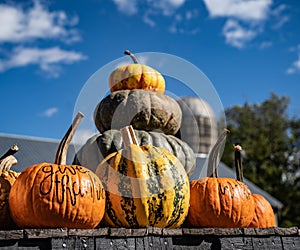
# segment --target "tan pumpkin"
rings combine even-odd
[[[74,133],[83,115],[78,113],[73,123],[62,140],[58,148],[54,164],[50,163],[44,163],[36,164],[25,169],[17,179],[11,189],[9,196],[9,202],[12,218],[19,227],[24,228],[58,228],[62,227],[73,228],[95,228],[100,222],[104,214],[105,206],[105,192],[101,182],[95,174],[83,166],[71,165],[66,165],[66,156],[68,147]]]
[[[177,158],[168,151],[163,148],[157,147],[150,145],[138,146],[132,127],[127,127],[121,130],[124,144],[124,149],[109,155],[105,159],[98,167],[96,173],[102,181],[106,191],[106,209],[103,221],[103,224],[113,227],[137,228],[151,226],[163,228],[176,228],[181,226],[185,219],[188,211],[190,195],[188,177],[183,167]]]
[[[10,215],[10,212],[8,199],[11,188],[16,180],[20,173],[10,170],[10,169],[13,165],[17,164],[17,159],[12,155],[18,151],[18,147],[17,145],[13,145],[1,158],[0,156],[0,229],[2,230],[15,229],[18,227],[17,226],[13,221]]]
[[[117,68],[110,74],[109,79],[109,85],[111,92],[119,90],[132,89],[139,89],[148,90],[159,93],[163,94],[165,89],[165,81],[163,76],[156,70],[146,65],[139,64],[135,57],[130,51],[126,50],[124,53],[130,56],[134,62],[134,64],[124,65]]]
[[[218,156],[221,143],[225,138],[228,131],[225,131],[214,146],[210,153],[209,160],[208,173],[213,172],[212,177],[201,178],[190,182],[190,206],[186,224],[192,227],[215,227],[226,228],[247,227],[253,219],[254,213],[254,199],[250,190],[243,182],[230,178],[219,178],[217,172]]]

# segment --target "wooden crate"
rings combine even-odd
[[[90,230],[62,229],[31,229],[4,231],[0,231],[0,248],[9,249],[107,249],[173,249],[272,249],[300,249],[300,233],[297,227],[285,228],[254,229],[246,228],[223,229],[217,228],[198,228],[164,229],[149,227],[138,229],[112,228],[101,228]]]

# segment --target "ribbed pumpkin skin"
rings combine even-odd
[[[133,128],[148,131],[159,130],[166,134],[175,134],[179,129],[181,124],[182,114],[180,107],[174,99],[166,95],[155,93],[151,91],[139,90],[122,90],[114,92],[102,99],[95,109],[94,114],[94,119],[97,129],[102,133],[111,129],[118,129],[132,124]]]
[[[10,171],[6,171],[0,172],[0,229],[4,230],[11,229],[16,229],[17,227],[15,223],[13,221],[10,215],[8,199],[11,188],[20,173],[19,173],[9,170]]]
[[[255,211],[254,216],[252,221],[248,227],[253,228],[266,228],[275,227],[275,217],[274,212],[270,203],[262,196],[258,194],[254,194],[251,196],[253,196],[255,203]]]
[[[105,206],[105,193],[101,182],[95,174],[83,167],[74,165],[70,166],[45,163],[41,163],[32,166],[23,171],[16,181],[11,190],[9,197],[9,202],[12,218],[20,228],[56,228],[60,227],[75,228],[95,228],[100,222],[104,214]]]
[[[190,190],[191,194],[189,211],[187,219],[187,224],[193,227],[215,227],[226,228],[247,227],[253,219],[254,213],[254,199],[248,187],[243,183],[231,178],[210,178],[206,177],[198,180],[194,180],[190,182]]]
[[[128,64],[130,65],[121,66],[117,68],[110,74],[109,79],[109,85],[111,92],[119,90],[132,89],[141,89],[148,90],[163,94],[165,89],[165,81],[163,77],[159,72],[148,66],[140,64]]]
[[[114,152],[116,152],[122,148],[123,140],[119,130],[108,130],[102,134],[98,134],[88,139],[85,145],[84,144],[77,153],[75,158],[73,164],[77,164],[85,166],[94,171],[95,171],[98,165],[105,157]],[[134,130],[139,145],[152,145],[156,147],[162,147],[174,154],[182,164],[187,172],[188,176],[191,176],[194,170],[196,163],[196,158],[194,153],[187,143],[186,143],[174,136],[156,132],[149,132],[141,130]]]
[[[113,227],[137,228],[151,226],[163,228],[178,228],[184,221],[188,211],[190,195],[188,178],[184,169],[179,162],[176,157],[164,149],[150,146],[143,146],[131,145],[129,150],[121,150],[108,156],[99,166],[96,173],[101,179],[106,191],[106,210],[103,221],[104,224]]]

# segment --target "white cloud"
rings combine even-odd
[[[173,14],[175,10],[179,8],[184,4],[186,0],[158,0],[160,1],[154,0],[147,0],[149,7],[155,8],[157,10],[161,11],[163,15],[164,15],[168,16]]]
[[[206,6],[211,17],[227,17],[234,18],[247,21],[260,21],[264,20],[268,17],[271,6],[273,2],[272,0],[203,0]]]
[[[262,42],[259,46],[260,49],[265,49],[271,47],[273,45],[272,42],[268,41],[263,41],[265,42]]]
[[[31,41],[37,39],[61,39],[67,42],[72,42],[80,40],[80,38],[77,30],[70,28],[78,23],[78,17],[67,17],[66,13],[62,11],[49,12],[38,0],[34,0],[32,7],[28,9],[22,8],[20,5],[0,4],[0,43],[6,43],[8,42],[13,43]]]
[[[0,72],[2,72],[12,68],[19,67],[23,67],[29,65],[38,65],[41,69],[49,74],[53,77],[58,77],[60,68],[58,64],[69,64],[80,61],[86,59],[86,56],[78,52],[74,51],[70,51],[64,50],[58,47],[54,47],[45,49],[36,48],[32,48],[16,47],[10,54],[8,58],[0,61]]]
[[[50,107],[52,108],[49,108],[45,110],[41,113],[41,115],[49,118],[53,116],[54,114],[58,112],[58,108],[54,107]]]
[[[287,74],[291,74],[300,73],[300,46],[299,44],[297,50],[298,56],[297,60],[294,61],[291,65],[286,71]]]
[[[125,14],[130,15],[136,14],[138,12],[137,1],[135,0],[113,0],[113,1],[116,5],[119,11]]]
[[[257,34],[254,30],[250,29],[248,29],[240,25],[237,21],[230,19],[225,23],[225,24],[222,32],[226,39],[226,43],[232,46],[239,48],[243,48],[246,44],[248,42],[253,39],[256,35]]]

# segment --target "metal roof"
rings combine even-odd
[[[21,171],[30,166],[34,164],[45,162],[54,163],[56,153],[60,140],[45,138],[33,137],[17,135],[3,134],[0,133],[0,155],[4,154],[12,145],[17,144],[20,150],[14,155],[18,161],[18,163],[12,167],[12,170],[17,171]],[[70,145],[67,156],[67,163],[70,164],[72,163],[75,153],[74,146]]]

